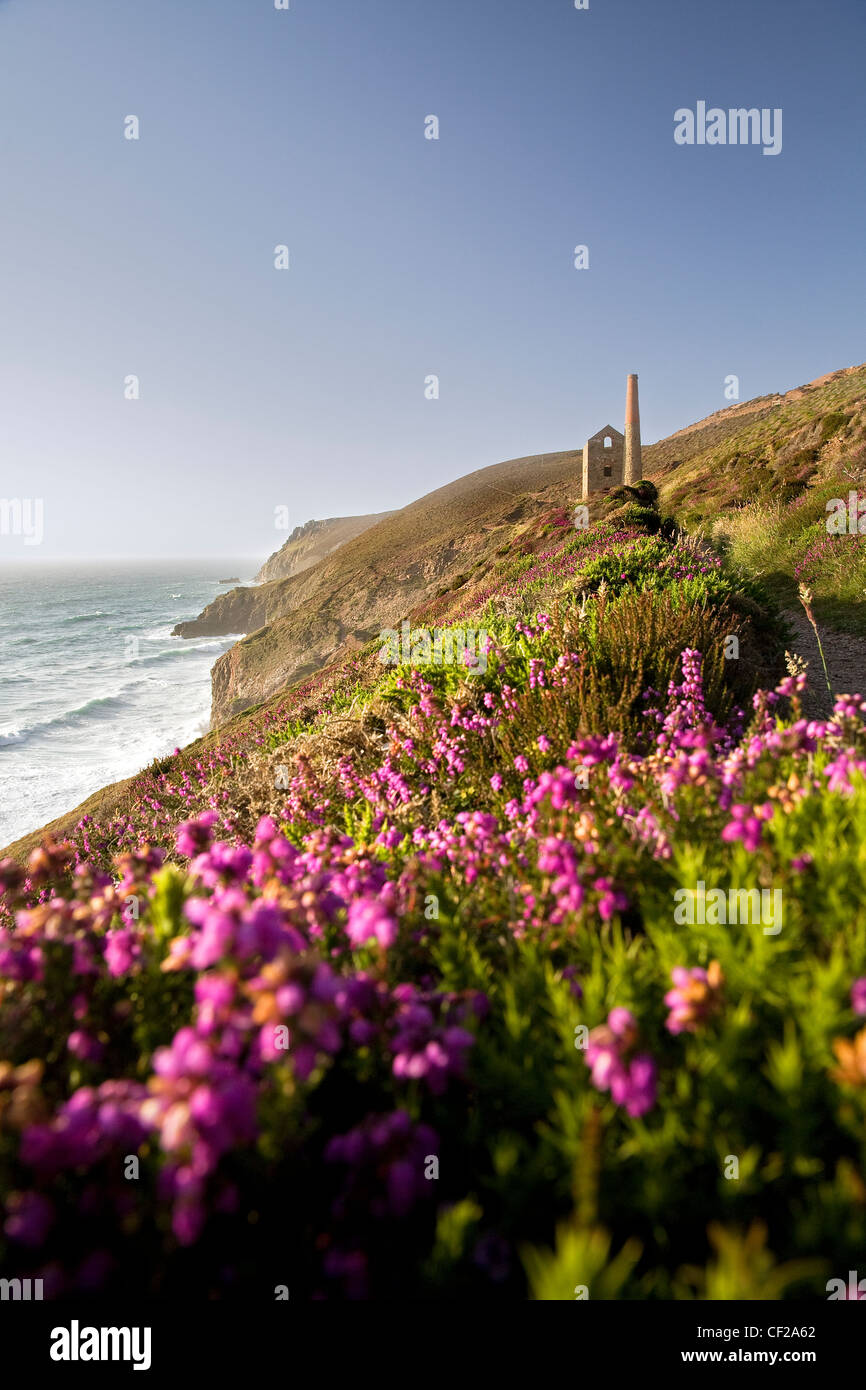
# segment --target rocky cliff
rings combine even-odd
[[[221,594],[208,605],[197,618],[177,624],[172,631],[172,636],[188,637],[205,636],[218,636],[247,633],[262,625],[266,620],[267,605],[263,601],[262,589],[238,587]]]
[[[385,512],[352,517],[310,521],[294,529],[280,550],[271,555],[257,574],[258,588],[238,587],[218,596],[194,619],[176,625],[171,635],[187,638],[203,636],[221,636],[252,633],[292,606],[291,590],[282,587],[284,581],[294,578],[317,565],[345,544],[395,513]]]
[[[256,580],[261,583],[288,578],[311,567],[342,545],[394,513],[384,513],[310,521],[294,529],[281,548],[269,557],[256,576]]]

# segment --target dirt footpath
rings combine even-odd
[[[857,693],[866,694],[866,637],[853,636],[819,624],[820,633],[831,684],[835,695]],[[785,616],[796,634],[789,648],[808,662],[809,687],[804,700],[804,712],[807,717],[828,718],[832,708],[815,634],[800,606],[785,611]]]

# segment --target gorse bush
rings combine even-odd
[[[514,575],[475,595],[478,613],[498,614],[484,671],[471,676],[457,665],[383,670],[372,652],[358,658],[352,695],[303,723],[265,711],[239,734],[142,781],[139,799],[111,829],[85,822],[72,842],[35,851],[26,867],[0,864],[10,924],[0,938],[0,1188],[4,1194],[0,1263],[4,1277],[42,1277],[46,1297],[123,1287],[129,1297],[269,1298],[283,1284],[295,1298],[574,1298],[577,1286],[606,1298],[825,1297],[825,1280],[857,1266],[866,1236],[866,869],[866,699],[842,697],[825,723],[801,718],[802,674],[752,695],[748,669],[724,658],[723,638],[753,621],[736,610],[722,570],[657,539],[601,533],[535,558],[523,576],[557,590],[552,612],[508,618]],[[631,583],[606,578],[614,549]],[[274,765],[287,765],[288,785],[274,786]]]

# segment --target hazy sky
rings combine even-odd
[[[654,440],[725,405],[724,378],[739,375],[741,399],[783,389],[864,359],[864,171],[866,12],[865,0],[592,0],[586,12],[565,0],[293,0],[287,12],[267,0],[0,0],[0,497],[44,500],[44,542],[27,547],[21,535],[0,534],[0,562],[101,555],[268,555],[286,536],[274,527],[274,507],[287,506],[290,521],[395,508],[464,473],[509,457],[576,447],[606,421],[622,426],[626,372],[639,372],[644,440]],[[697,105],[783,109],[783,151],[767,157],[760,146],[677,146],[673,112]],[[574,269],[575,245],[589,245],[589,269]],[[275,246],[289,246],[290,269],[274,269]],[[140,378],[140,400],[124,399],[126,377]],[[439,376],[439,400],[425,400],[425,378]],[[439,140],[425,139],[425,117],[439,117]],[[139,118],[140,139],[125,139],[126,117]]]

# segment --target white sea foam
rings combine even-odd
[[[0,847],[69,810],[106,783],[133,775],[156,757],[161,757],[208,731],[210,704],[210,668],[237,637],[181,639],[170,636],[175,622],[193,619],[221,590],[215,579],[188,566],[166,581],[167,567],[110,572],[104,568],[65,574],[47,570],[18,579],[7,573],[0,575],[0,610],[5,650],[0,688]],[[241,573],[236,561],[213,568],[213,573]],[[183,589],[176,592],[170,580],[183,578]],[[130,654],[128,638],[137,638],[139,646]]]

